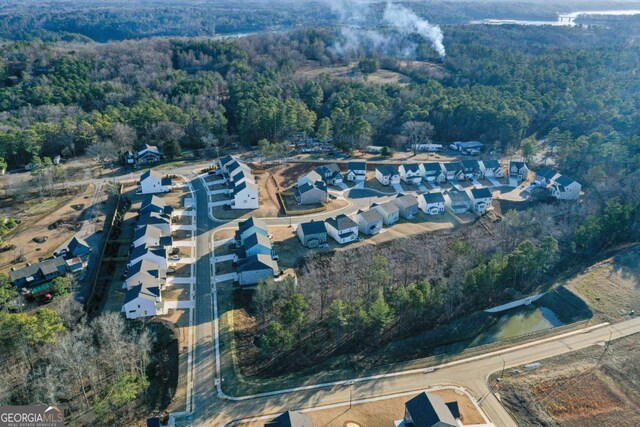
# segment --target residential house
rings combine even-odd
[[[216,171],[220,174],[227,173],[226,166],[230,164],[236,160],[234,156],[228,155],[221,158],[220,158],[216,164]]]
[[[325,221],[327,232],[330,236],[340,244],[348,243],[357,240],[359,231],[358,224],[344,214],[341,214],[334,218],[330,218]]]
[[[139,216],[136,225],[136,229],[143,228],[144,226],[151,225],[156,227],[160,229],[163,236],[167,236],[171,235],[171,217],[168,215],[155,212],[148,212]]]
[[[459,417],[459,410],[455,401],[451,405],[447,405],[441,397],[435,394],[423,392],[405,403],[405,416],[401,423],[395,425],[399,427],[458,427],[459,425],[452,411],[454,407]]]
[[[139,263],[143,260],[151,261],[158,265],[166,271],[168,267],[168,257],[166,248],[162,247],[149,247],[142,245],[132,249],[127,265],[128,269],[135,264]]]
[[[146,283],[151,283],[155,286],[159,286],[162,291],[166,286],[166,279],[167,277],[165,268],[151,260],[145,259],[128,267],[123,285],[123,288],[130,289],[135,286]]]
[[[509,177],[517,179],[518,182],[522,181],[526,181],[528,178],[529,170],[525,162],[521,161],[516,161],[512,160],[509,164]]]
[[[557,177],[560,175],[558,173],[548,168],[544,167],[537,170],[535,178],[534,183],[542,187],[546,188],[550,186],[555,177]]]
[[[394,166],[388,165],[377,165],[375,172],[376,179],[383,185],[392,185],[400,183],[400,176],[397,170]]]
[[[141,204],[141,208],[138,210],[139,214],[143,214],[149,212],[155,212],[164,214],[171,215],[173,211],[173,206],[167,205],[164,199],[156,195],[146,195]]]
[[[562,200],[576,200],[579,198],[581,191],[581,184],[574,180],[564,175],[559,175],[553,179],[550,189],[551,195],[557,199]]]
[[[238,172],[239,173],[234,174],[232,178],[231,185],[234,188],[243,182],[247,181],[253,183],[255,183],[255,179],[251,173],[245,172],[247,171],[243,169]],[[229,190],[230,194],[234,190]]]
[[[141,150],[137,152],[136,157],[136,164],[147,164],[156,163],[160,161],[162,156],[161,152],[158,150],[157,146],[153,146],[151,145],[145,144],[145,147]]]
[[[69,258],[65,259],[66,267],[67,271],[73,273],[77,273],[81,271],[86,267],[86,263],[79,257],[71,257],[73,258]]]
[[[479,162],[473,158],[469,160],[464,160],[461,162],[465,178],[470,179],[479,179],[483,177],[482,171],[481,171]]]
[[[500,178],[504,176],[502,168],[498,160],[484,160],[480,162],[480,168],[484,176],[488,178]]]
[[[401,164],[398,170],[401,180],[407,183],[418,185],[422,180],[422,175],[418,164]]]
[[[271,237],[268,231],[266,224],[263,220],[258,218],[251,217],[246,220],[239,222],[238,229],[235,233],[235,238],[234,238],[236,247],[240,247],[244,242],[247,237],[251,235],[256,233],[260,233],[269,238]]]
[[[134,319],[165,314],[164,304],[162,301],[160,289],[158,286],[145,286],[141,284],[133,287],[126,292],[123,306],[121,311],[124,313],[127,319]]]
[[[138,183],[137,194],[150,194],[165,193],[170,191],[172,184],[172,178],[164,177],[159,173],[150,169],[146,171],[142,174]]]
[[[136,160],[136,156],[135,155],[131,150],[128,150],[122,154],[122,160],[125,165],[134,165]]]
[[[387,202],[379,204],[373,204],[372,207],[378,211],[383,218],[383,223],[386,227],[394,224],[399,220],[400,211],[394,200],[392,200]]]
[[[315,170],[313,170],[301,177],[297,180],[296,186],[299,187],[306,184],[311,185],[315,184],[318,181],[323,181],[323,177],[320,173]]]
[[[446,194],[445,199],[445,205],[449,207],[453,212],[457,214],[464,213],[468,212],[471,206],[471,201],[468,195],[465,191],[451,191]]]
[[[471,207],[473,211],[479,214],[484,214],[491,209],[492,197],[491,191],[487,188],[474,188],[470,190],[471,195],[472,203]]]
[[[161,228],[154,225],[143,225],[143,226],[135,230],[132,247],[138,247],[142,245],[145,245],[149,247],[154,247],[158,246],[171,247],[173,243],[172,236],[169,234],[165,234]]]
[[[249,257],[238,264],[237,269],[239,284],[243,286],[248,285],[254,285],[261,281],[271,277],[278,276],[280,272],[277,261],[274,260],[270,255],[262,254],[258,254]]]
[[[348,181],[357,182],[362,182],[366,180],[366,162],[349,162],[347,165],[347,173],[346,177]]]
[[[246,175],[251,175],[251,170],[246,164],[234,160],[234,161],[227,165],[226,168],[227,172],[226,173],[227,182],[233,183],[234,177],[238,174],[243,173]]]
[[[62,257],[53,257],[37,263],[29,264],[22,268],[10,271],[9,275],[11,283],[17,288],[30,287],[49,282],[55,278],[60,276],[66,274],[66,263]]]
[[[270,239],[262,233],[256,232],[255,233],[248,235],[244,240],[243,244],[237,249],[236,254],[239,259],[244,259],[259,254],[269,255],[273,257],[274,253]]]
[[[445,174],[447,180],[455,180],[464,179],[463,167],[461,162],[451,162],[447,163],[443,163]]]
[[[447,180],[447,175],[443,165],[440,163],[424,163],[420,165],[421,172],[423,179],[429,182],[438,183],[443,183]]]
[[[400,216],[406,219],[411,219],[417,215],[419,207],[419,204],[415,196],[410,195],[399,195],[394,201],[398,207]]]
[[[259,208],[259,190],[257,184],[254,183],[247,180],[234,187],[233,193],[233,201],[231,205],[233,209],[255,209]]]
[[[337,164],[333,163],[334,164],[329,164],[320,166],[315,169],[316,172],[321,175],[323,181],[329,185],[337,185],[343,183],[343,176]]]
[[[263,426],[268,427],[313,427],[313,423],[311,419],[306,415],[299,412],[291,411],[287,411],[274,419],[268,422]]]
[[[296,233],[303,246],[311,248],[315,248],[323,244],[327,243],[327,232],[325,224],[323,221],[313,221],[312,221],[299,224],[297,228]]]
[[[426,193],[418,196],[418,201],[420,209],[426,214],[431,215],[439,215],[444,214],[445,210],[445,198],[441,192],[435,192],[431,193]]]
[[[85,257],[90,254],[91,248],[87,242],[83,239],[77,237],[73,237],[67,246],[67,256],[78,257]]]
[[[312,184],[306,183],[306,182],[298,186],[294,189],[294,194],[297,204],[319,204],[324,203],[328,200],[328,195],[326,183],[320,180]]]
[[[480,154],[484,147],[484,144],[478,141],[465,141],[463,142],[459,141],[451,144],[450,147],[456,150],[458,150],[463,154],[468,154],[475,155]]]
[[[366,211],[359,211],[356,216],[356,220],[358,224],[359,231],[365,234],[371,235],[375,235],[379,233],[383,226],[383,217],[374,207]]]

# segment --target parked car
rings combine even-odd
[[[170,259],[174,261],[179,261],[181,259],[180,255],[172,255],[171,254]]]

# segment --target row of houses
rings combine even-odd
[[[238,281],[241,286],[247,286],[254,285],[265,279],[280,276],[280,269],[277,261],[278,257],[272,246],[271,239],[271,235],[268,231],[266,225],[262,220],[251,217],[244,221],[240,222],[234,237],[236,252],[234,258]]]
[[[422,392],[405,403],[405,410],[403,418],[394,422],[394,427],[457,427],[463,423],[458,421],[462,418],[459,405],[457,401],[446,402],[438,395],[426,392]],[[314,425],[312,420],[309,416],[297,411],[287,411],[274,419],[266,423],[264,427],[313,427]]]
[[[297,204],[314,204],[323,203],[328,200],[328,190],[327,185],[339,185],[343,183],[344,178],[338,165],[334,163],[320,166],[298,179],[294,191]]]
[[[9,277],[12,285],[19,289],[24,296],[28,298],[38,298],[48,294],[52,291],[52,281],[56,278],[71,273],[79,272],[86,268],[91,249],[87,242],[78,237],[74,237],[68,242],[67,246],[54,256],[35,263],[28,263],[25,267],[18,269],[12,269],[9,273]]]
[[[135,152],[130,150],[126,151],[122,156],[123,162],[127,165],[144,165],[156,163],[160,162],[162,155],[157,146],[146,144],[142,149]]]
[[[437,162],[414,164],[403,164],[398,167],[386,164],[376,166],[375,173],[376,178],[382,185],[393,185],[402,182],[417,185],[424,181],[435,183],[443,183],[450,180],[479,179],[487,177],[490,178],[499,178],[504,176],[502,168],[497,160],[488,160],[482,161],[472,159],[454,162]]]
[[[218,160],[215,173],[225,178],[227,184],[230,188],[227,193],[231,198],[231,209],[257,209],[259,206],[259,188],[253,175],[250,167],[233,156],[228,155]]]
[[[581,184],[573,179],[545,167],[538,170],[535,177],[534,184],[539,187],[548,189],[554,198],[562,200],[576,200],[580,197],[581,189]]]
[[[169,255],[173,245],[171,230],[171,223],[173,208],[167,205],[163,199],[155,195],[147,195],[143,201],[139,210],[132,244],[130,249],[125,276],[122,286],[126,291],[122,309],[127,319],[133,319],[166,314],[166,309],[162,297],[162,291],[167,287],[167,272],[169,268]]]
[[[429,215],[443,215],[447,207],[457,214],[472,211],[481,215],[491,209],[492,197],[491,191],[486,188],[474,188],[466,191],[434,192],[421,194],[417,196],[400,194],[395,199],[379,204],[372,204],[370,209],[358,212],[353,219],[343,214],[323,221],[312,221],[299,224],[296,233],[302,244],[307,247],[314,248],[327,243],[329,236],[339,244],[345,244],[358,240],[360,233],[367,235],[376,235],[386,226],[393,226],[401,217],[410,220],[414,218],[420,210]]]

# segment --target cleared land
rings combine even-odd
[[[414,81],[410,77],[402,73],[385,69],[380,69],[372,73],[365,75],[359,70],[357,62],[353,62],[347,65],[341,66],[323,66],[318,63],[313,61],[309,61],[308,65],[301,68],[296,72],[296,76],[308,79],[314,79],[323,74],[329,75],[332,79],[340,79],[384,85],[385,84],[392,84],[402,86],[406,86]]]
[[[418,393],[365,403],[354,403],[350,409],[349,405],[330,409],[304,412],[312,419],[314,425],[328,427],[354,427],[393,426],[395,421],[404,418],[405,403]],[[484,419],[469,398],[462,392],[454,389],[430,390],[431,394],[439,395],[446,402],[458,401],[461,414],[461,420],[464,425],[483,424]],[[247,427],[261,427],[265,424],[256,422],[240,424]]]
[[[522,367],[517,371],[510,369],[496,388],[503,402],[511,411],[519,425],[555,425],[575,427],[590,426],[636,426],[640,424],[640,335],[636,334],[613,342],[607,347],[606,343],[542,361],[542,368],[527,373]]]

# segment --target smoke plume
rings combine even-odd
[[[401,6],[388,2],[384,12],[383,19],[401,33],[406,35],[414,33],[418,34],[431,42],[432,46],[438,53],[440,57],[444,57],[446,53],[443,43],[443,34],[439,26],[430,24],[427,20],[422,19],[412,11]]]

